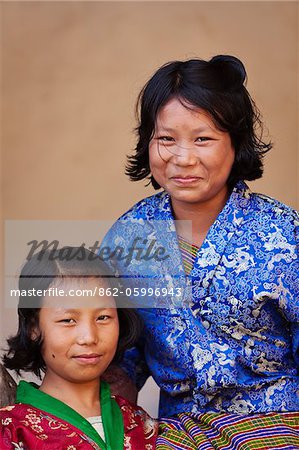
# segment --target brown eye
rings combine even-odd
[[[166,142],[172,142],[175,140],[170,136],[161,136],[157,138],[159,141]]]
[[[75,323],[75,320],[71,318],[67,319],[62,319],[57,322],[59,323]]]
[[[198,137],[196,140],[196,142],[204,142],[212,140],[211,138],[207,137]]]
[[[104,321],[106,321],[111,317],[107,315],[101,315],[99,316],[98,316],[97,320]]]

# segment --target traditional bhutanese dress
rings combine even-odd
[[[121,397],[111,398],[108,383],[101,382],[101,389],[100,398],[103,433],[102,438],[97,430],[97,425],[93,426],[94,419],[90,421],[62,402],[38,390],[37,386],[21,380],[17,389],[16,404],[0,409],[0,450],[8,450],[125,450],[155,449],[157,423],[148,416],[143,409],[133,405]]]
[[[153,376],[161,390],[159,416],[173,419],[169,426],[184,430],[192,441],[192,434],[210,429],[207,446],[197,448],[209,448],[211,436],[218,432],[225,433],[238,417],[255,419],[244,426],[257,432],[255,426],[264,427],[260,421],[257,426],[255,417],[275,413],[277,429],[289,446],[268,448],[296,448],[290,436],[298,436],[297,428],[299,405],[299,217],[297,212],[272,198],[251,192],[244,182],[238,182],[227,202],[210,229],[201,247],[192,249],[189,261],[183,260],[185,243],[179,242],[169,194],[162,192],[138,202],[113,225],[104,239],[99,253],[122,279],[123,291],[144,320],[144,332],[136,348],[127,351],[122,366],[140,389],[149,374]],[[225,420],[226,426],[210,419],[214,417]],[[286,413],[292,413],[291,419],[285,423]],[[269,432],[274,429],[266,421]],[[160,430],[166,433],[167,423]]]
[[[250,416],[231,414],[207,413],[202,414],[182,413],[175,418],[169,419],[161,419],[160,424],[160,431],[156,448],[158,450],[176,449],[197,450],[211,450],[215,449],[222,450],[243,450],[299,449],[299,413],[276,413],[258,414]],[[192,269],[199,247],[179,236],[178,239],[185,271],[188,275]]]

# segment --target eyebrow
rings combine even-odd
[[[169,127],[165,127],[158,125],[156,127],[156,131],[177,132],[175,131],[178,131],[174,128]],[[200,127],[192,130],[192,132],[197,133],[209,131],[213,131],[213,128],[212,128],[208,126],[204,127]]]
[[[64,314],[68,313],[69,314],[77,314],[79,313],[79,309],[61,309],[57,310],[56,308],[55,315]],[[114,308],[111,306],[103,306],[105,307],[93,308],[91,309],[95,309],[97,311],[101,311]],[[85,309],[89,309],[91,308],[87,308]],[[50,306],[49,308],[51,308]],[[82,309],[81,307],[80,309]]]
[[[73,314],[78,313],[78,310],[74,309],[62,309],[54,308],[55,309],[54,313],[57,314],[55,315],[68,313]],[[51,309],[51,306],[47,307]]]

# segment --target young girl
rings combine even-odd
[[[41,386],[21,380],[17,388],[16,404],[1,409],[0,450],[12,449],[49,450],[78,450],[99,449],[103,450],[144,449],[150,450],[155,448],[156,423],[141,408],[134,406],[122,397],[111,398],[109,385],[99,379],[112,361],[119,361],[125,349],[132,345],[140,331],[140,325],[132,309],[116,308],[117,294],[121,291],[103,261],[87,250],[72,248],[72,253],[65,259],[60,249],[53,252],[41,252],[28,261],[23,268],[19,281],[20,298],[18,311],[19,319],[18,333],[8,340],[9,350],[3,359],[6,368],[15,370],[19,375],[21,370],[31,372],[40,377],[41,371],[45,372]]]

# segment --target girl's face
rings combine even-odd
[[[83,280],[79,279],[71,279],[59,284],[58,289],[69,295],[66,297],[49,295],[45,297],[39,315],[39,327],[43,338],[42,347],[42,354],[46,367],[46,372],[45,376],[54,380],[62,379],[69,382],[80,383],[88,382],[97,378],[103,373],[111,362],[115,354],[118,342],[119,330],[118,314],[113,297],[100,296],[98,292],[99,287],[108,287],[99,285],[96,279]],[[82,289],[90,289],[95,296],[82,296]]]
[[[157,117],[155,132],[149,147],[149,156],[151,173],[155,179],[170,195],[174,209],[179,202],[181,206],[210,204],[225,201],[228,193],[227,182],[234,161],[235,153],[231,141],[229,133],[217,129],[211,118],[205,111],[197,109],[187,109],[179,100],[174,98],[162,108]]]

